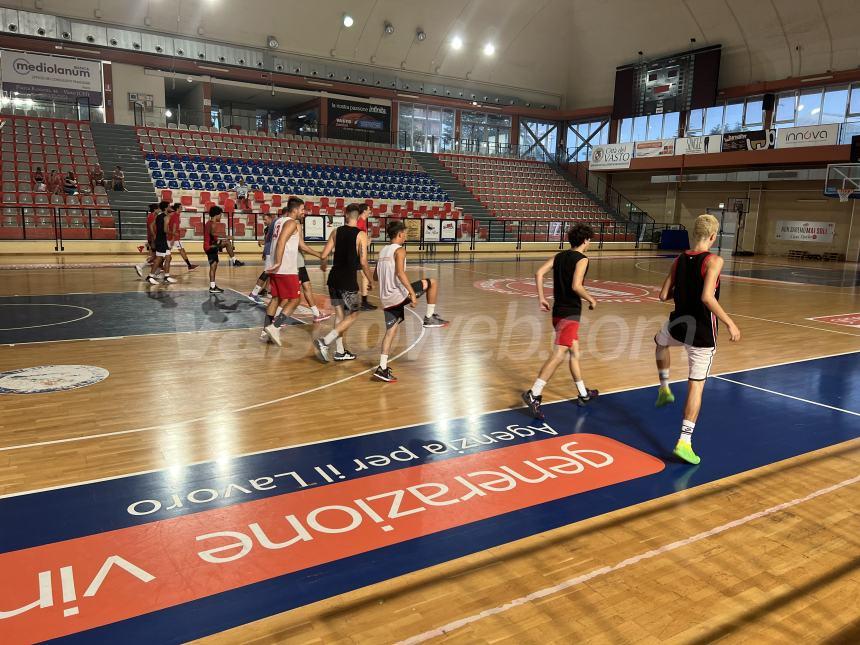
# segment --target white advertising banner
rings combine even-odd
[[[440,236],[441,220],[425,219],[423,233],[425,242],[439,242],[441,238]]]
[[[721,152],[722,135],[710,135],[708,136],[686,137],[676,139],[675,146],[675,155],[689,155],[696,154],[717,153]]]
[[[633,157],[634,151],[634,144],[631,142],[620,144],[605,144],[592,146],[592,156],[589,167],[589,170],[625,169],[630,167],[630,162]]]
[[[325,230],[324,239],[328,240],[332,231],[341,226],[345,224],[345,218],[341,215],[342,216],[325,217]]]
[[[441,241],[456,241],[456,220],[441,220]]]
[[[808,126],[804,126],[788,128],[781,128],[777,130],[775,145],[776,148],[787,148],[826,145],[835,145],[839,143],[839,124],[826,124],[828,125]]]
[[[325,217],[317,215],[306,215],[303,226],[304,235],[305,241],[322,241],[326,240],[325,233]]]
[[[634,156],[638,158],[645,157],[674,156],[675,152],[675,139],[660,139],[662,140],[640,141],[636,142],[634,146]]]
[[[92,106],[102,106],[102,63],[98,61],[76,59],[54,56],[3,50],[0,53],[0,76],[3,92],[17,92],[22,95],[35,99],[71,101],[78,98],[86,97]]]
[[[811,222],[779,220],[776,223],[775,237],[779,240],[790,241],[832,243],[836,224],[833,222]]]

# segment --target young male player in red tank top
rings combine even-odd
[[[599,394],[597,390],[590,390],[585,387],[579,362],[580,356],[578,336],[583,300],[589,303],[589,309],[593,310],[598,304],[583,285],[588,268],[588,258],[584,255],[593,236],[592,228],[584,224],[575,224],[568,233],[568,240],[571,248],[556,255],[541,266],[535,276],[540,305],[542,311],[550,311],[550,306],[545,297],[543,281],[546,274],[552,269],[554,298],[552,309],[553,325],[556,333],[554,351],[542,367],[531,389],[522,394],[522,398],[535,418],[544,419],[541,407],[543,389],[563,360],[568,357],[569,368],[577,390],[577,405],[584,406]]]
[[[701,458],[692,450],[691,439],[701,406],[703,390],[716,352],[717,319],[727,326],[731,341],[740,340],[740,331],[719,303],[720,273],[723,266],[723,258],[709,252],[715,242],[720,225],[714,216],[703,214],[696,219],[693,229],[693,248],[677,257],[664,282],[659,296],[661,301],[674,299],[675,309],[656,336],[656,360],[660,382],[656,406],[661,407],[675,401],[669,385],[670,359],[669,347],[684,346],[687,352],[689,365],[688,390],[680,436],[673,453],[687,463],[698,464]]]

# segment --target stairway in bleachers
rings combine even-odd
[[[135,128],[133,126],[93,123],[92,127],[93,139],[100,164],[109,180],[116,165],[122,166],[125,176],[126,192],[108,190],[108,196],[112,210],[120,211],[122,238],[140,239],[145,238],[147,205],[157,200],[154,186],[141,151]]]
[[[493,215],[476,199],[474,195],[445,168],[435,154],[416,152],[412,151],[411,155],[427,174],[434,178],[435,180],[465,214],[481,220],[492,219]]]

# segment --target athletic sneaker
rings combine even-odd
[[[672,453],[684,461],[693,465],[699,464],[701,460],[699,456],[695,454],[690,443],[688,442],[679,440]]]
[[[522,394],[522,399],[527,406],[531,414],[538,420],[544,420],[545,417],[541,409],[542,396],[533,396],[531,389]]]
[[[140,278],[143,278],[143,269],[147,266],[144,262],[144,264],[134,266],[136,272]]]
[[[449,322],[443,319],[434,313],[432,316],[425,316],[423,320],[423,327],[428,328],[434,328],[445,327],[449,325]]]
[[[273,342],[279,346],[282,346],[282,341],[281,337],[280,328],[274,326],[274,324],[270,324],[263,329],[267,335]]]
[[[362,311],[373,311],[378,309],[378,307],[374,305],[369,302],[365,301],[366,302],[362,302],[360,309]]]
[[[192,264],[188,266],[188,270],[190,271],[198,268],[199,265],[193,264]]]
[[[329,319],[333,315],[330,313],[325,313],[321,312],[318,316],[314,316],[313,318],[313,322],[315,323],[319,323]]]
[[[150,275],[146,277],[146,281],[151,285],[155,285],[159,284],[159,282],[154,276]]]
[[[232,263],[233,266],[235,267],[239,267],[244,266],[245,263],[237,259],[234,259]]]
[[[209,293],[212,294],[217,294],[224,293],[224,290],[217,286],[217,285],[214,287],[210,287],[209,289]]]
[[[258,295],[250,294],[247,295],[248,299],[252,301],[254,303],[258,305],[264,305],[265,301]]]
[[[383,369],[379,365],[372,375],[372,377],[378,380],[386,382],[397,382],[397,378],[393,374],[390,368]]]
[[[322,338],[313,341],[314,346],[318,357],[322,362],[329,362],[329,349]]]
[[[580,407],[585,407],[592,399],[597,398],[599,394],[598,390],[587,390],[587,396],[577,396],[577,405]]]
[[[335,361],[343,362],[344,361],[351,361],[356,359],[358,357],[352,353],[348,350],[344,350],[344,352],[342,353],[335,352],[333,357]]]
[[[167,283],[172,284],[176,283],[178,281],[176,279],[168,275],[164,277],[164,281]]]
[[[263,342],[267,343],[269,342],[269,338],[268,334],[264,329],[261,333],[260,337],[260,341]]]
[[[664,387],[666,388],[660,387],[658,390],[658,395],[657,399],[655,403],[655,407],[659,408],[669,404],[674,403],[675,399],[673,394],[669,386]]]

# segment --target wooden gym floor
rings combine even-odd
[[[315,570],[314,582],[281,605],[264,600],[268,582],[238,582],[223,596],[217,579],[204,602],[190,596],[146,615],[117,606],[91,621],[84,614],[63,620],[56,582],[54,604],[7,619],[7,642],[26,641],[43,614],[48,637],[72,634],[82,642],[144,640],[160,633],[159,615],[173,627],[167,641],[200,637],[203,642],[614,642],[858,642],[860,638],[860,480],[860,315],[860,304],[856,265],[792,264],[776,257],[727,262],[721,300],[744,334],[740,343],[720,342],[709,384],[694,441],[704,461],[699,471],[673,462],[669,451],[678,433],[684,384],[673,385],[679,402],[668,412],[653,409],[655,374],[652,337],[670,308],[653,298],[672,260],[655,252],[596,252],[587,277],[600,305],[585,315],[581,334],[586,382],[604,395],[583,411],[566,402],[547,408],[547,423],[560,432],[607,436],[637,450],[631,468],[656,464],[659,474],[622,474],[599,489],[553,502],[549,498],[444,527],[428,522],[412,541],[368,546]],[[550,345],[550,317],[538,311],[532,276],[542,257],[460,257],[458,261],[410,263],[409,274],[440,280],[439,314],[453,322],[448,329],[421,329],[418,316],[407,316],[392,365],[398,384],[371,381],[383,330],[380,312],[363,313],[345,343],[359,357],[353,364],[321,364],[312,356],[310,323],[284,329],[285,348],[259,343],[261,311],[245,299],[261,267],[219,268],[223,297],[209,299],[205,269],[175,271],[178,285],[147,288],[130,268],[101,257],[97,267],[0,269],[0,371],[47,365],[92,365],[110,372],[96,385],[52,393],[0,395],[0,521],[17,525],[1,542],[0,562],[32,588],[37,570],[12,559],[17,551],[125,527],[135,529],[124,508],[153,476],[205,485],[195,467],[244,473],[239,456],[266,451],[259,460],[319,451],[348,461],[372,453],[370,442],[412,431],[454,437],[457,430],[529,422],[520,411],[519,393],[530,386]],[[561,368],[544,392],[544,401],[565,401],[574,394],[569,375]],[[81,521],[80,533],[55,525],[54,506],[79,505],[69,522]],[[0,615],[35,598],[0,590]],[[125,500],[114,525],[96,491]],[[326,308],[323,274],[309,267],[319,303]],[[673,353],[672,380],[686,378],[685,357]],[[4,263],[42,265],[42,259],[5,259]],[[520,449],[512,446],[468,455],[462,459]],[[457,463],[457,456],[416,468]],[[417,449],[400,437],[391,446]],[[103,625],[120,631],[85,631]],[[262,608],[253,609],[257,588]]]

